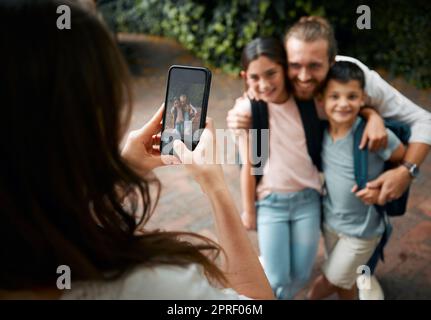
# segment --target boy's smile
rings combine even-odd
[[[352,125],[354,122],[364,101],[364,93],[358,80],[351,80],[345,83],[340,82],[336,80],[330,79],[327,85],[324,94],[324,99],[325,111],[332,126],[333,125]]]

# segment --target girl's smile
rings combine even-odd
[[[250,63],[245,74],[247,84],[254,92],[258,94],[258,98],[265,100],[267,102],[278,103],[282,103],[286,101],[288,97],[288,94],[285,85],[285,78],[286,76],[283,70],[283,67],[266,56],[262,55]]]

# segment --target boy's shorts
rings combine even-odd
[[[355,284],[356,280],[362,273],[362,268],[358,270],[358,267],[365,265],[369,260],[378,244],[382,236],[367,239],[348,236],[337,232],[331,229],[327,226],[323,224],[323,234],[327,258],[322,267],[323,273],[329,282],[340,288],[348,290]]]

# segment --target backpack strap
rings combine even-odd
[[[386,128],[390,129],[400,140],[403,144],[408,145],[411,134],[411,130],[410,127],[406,124],[396,120],[390,119],[384,119],[384,123]]]
[[[368,180],[368,148],[359,149],[360,144],[366,123],[364,119],[361,118],[360,122],[354,132],[353,154],[354,158],[354,166],[355,180],[359,190],[364,188]],[[375,207],[379,213],[383,214],[385,212],[390,216],[399,216],[404,214],[406,211],[410,187],[402,195],[401,197],[389,202],[382,206],[376,204]],[[395,120],[389,119],[384,119],[385,126],[389,129],[400,139],[402,143],[407,144],[411,134],[410,126]],[[391,162],[385,161],[384,171],[391,169]]]
[[[360,150],[359,147],[364,131],[366,123],[361,117],[360,121],[354,132],[353,154],[354,162],[354,166],[355,180],[359,190],[364,189],[368,180],[368,150],[367,146]]]
[[[262,135],[262,129],[269,129],[269,123],[268,108],[267,103],[261,100],[256,100],[252,99],[251,102],[252,124],[252,129],[256,129],[256,141],[253,141],[252,146],[252,164],[253,168],[263,168],[269,155],[262,150],[262,146],[269,146],[269,135]],[[261,179],[263,175],[255,175],[256,179],[256,187]],[[263,158],[258,162],[261,157]],[[267,139],[264,142],[263,139]]]
[[[295,98],[295,101],[298,107],[302,122],[305,133],[307,148],[309,154],[311,158],[313,163],[319,171],[322,171],[321,153],[322,149],[323,131],[324,128],[321,121],[318,116],[315,105],[314,100],[306,100],[308,101],[299,100]]]

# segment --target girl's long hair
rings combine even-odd
[[[127,166],[120,155],[119,144],[131,114],[131,85],[127,67],[110,32],[94,14],[83,9],[74,1],[36,0],[3,0],[0,5],[0,30],[2,45],[0,60],[3,64],[0,74],[1,117],[0,196],[0,288],[10,290],[54,286],[58,276],[56,272],[58,265],[67,265],[71,268],[73,281],[104,279],[118,276],[135,265],[153,266],[163,264],[183,266],[193,263],[202,265],[209,279],[224,283],[226,279],[214,262],[221,249],[212,241],[196,234],[176,232],[146,231],[138,235],[139,230],[148,219],[158,200],[161,183],[155,178],[142,179]],[[60,16],[57,9],[62,4],[71,8],[71,29],[58,29],[56,23]],[[125,197],[130,201],[129,206],[123,206]]]
[[[291,92],[291,87],[290,82],[287,77],[287,57],[285,49],[282,42],[278,39],[271,37],[259,37],[254,39],[245,46],[242,52],[241,59],[241,66],[243,71],[247,71],[249,66],[251,62],[259,58],[259,57],[264,56],[268,58],[275,63],[281,66],[285,76],[285,84],[287,92]],[[245,90],[248,89],[246,85]]]

